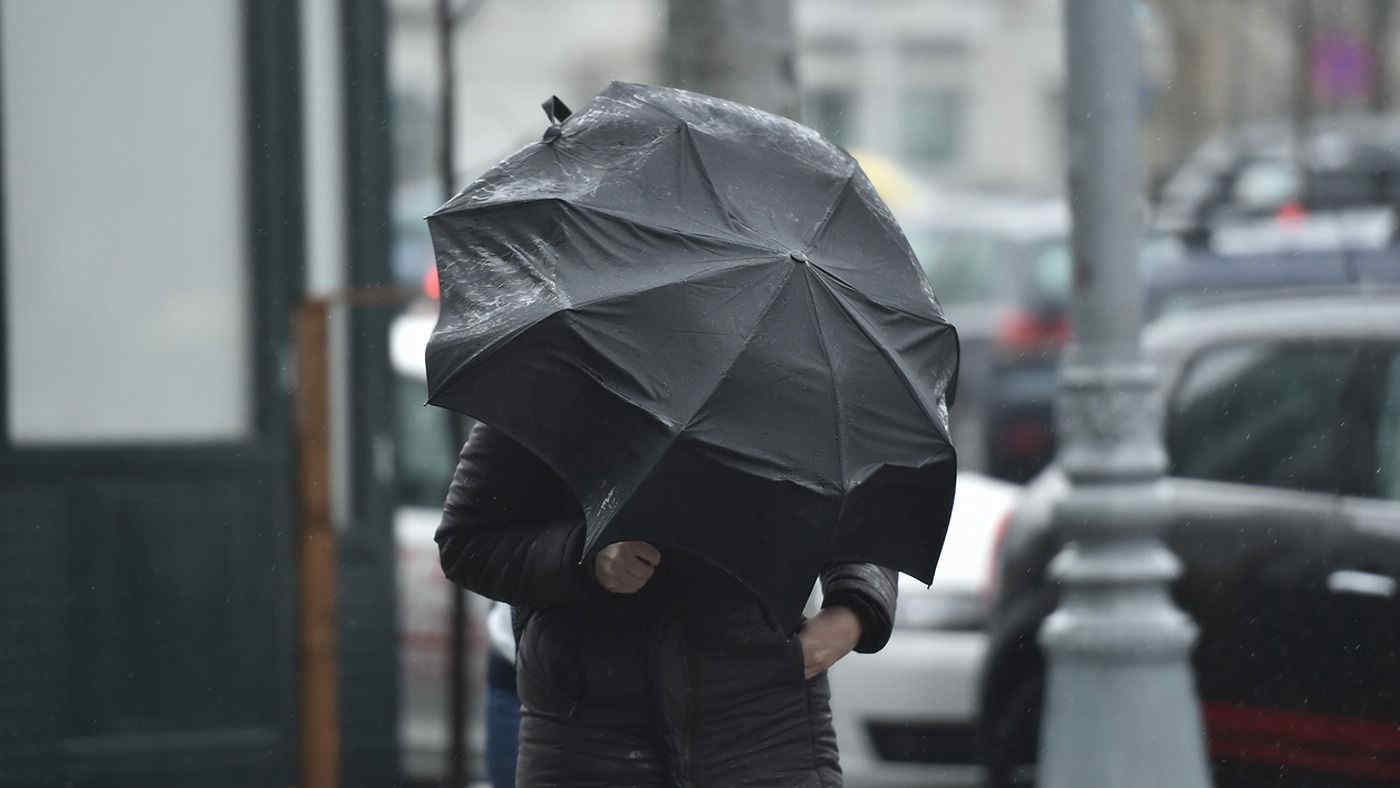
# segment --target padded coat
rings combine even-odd
[[[517,783],[522,786],[840,786],[841,780],[825,675],[804,680],[802,650],[795,632],[779,632],[765,619],[757,600],[724,573],[688,555],[667,551],[649,583],[635,595],[612,594],[601,588],[580,561],[585,532],[580,508],[560,479],[532,454],[497,430],[477,424],[463,448],[436,537],[445,574],[464,588],[513,605],[517,639],[517,682],[523,710]],[[890,636],[897,595],[897,573],[870,564],[834,564],[821,573],[824,606],[847,605],[857,614],[863,629],[856,651],[877,652]]]

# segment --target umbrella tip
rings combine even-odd
[[[788,254],[791,260],[796,263],[804,264],[809,262],[807,255],[801,251],[792,251]]]
[[[545,142],[552,142],[561,136],[561,124],[571,116],[572,112],[566,104],[556,96],[552,96],[543,102],[541,106],[550,122],[550,126],[546,130],[543,137]]]

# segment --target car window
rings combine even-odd
[[[1059,238],[1034,246],[1031,253],[1030,285],[1034,294],[1042,298],[1061,300],[1067,299],[1072,285],[1072,272],[1071,255],[1068,238]]]
[[[1400,354],[1391,356],[1384,379],[1384,391],[1377,421],[1376,453],[1377,457],[1377,493],[1381,497],[1400,502]]]
[[[942,304],[986,302],[1005,298],[1010,294],[1004,293],[1007,257],[1011,253],[1010,244],[992,236],[974,233],[946,232],[929,232],[910,236],[911,245]]]
[[[1350,492],[1346,469],[1340,461],[1355,425],[1347,426],[1354,388],[1351,383],[1361,355],[1360,347],[1326,343],[1254,343],[1208,349],[1191,363],[1172,395],[1168,413],[1167,447],[1175,476],[1271,486],[1321,492]]]
[[[1073,284],[1070,239],[1066,237],[1041,243],[1033,248],[1031,269],[1033,292],[1041,297],[1052,297],[1058,300],[1067,300]],[[1186,255],[1185,247],[1176,236],[1163,234],[1153,234],[1140,239],[1139,256],[1140,269],[1145,277],[1168,263],[1183,259]]]

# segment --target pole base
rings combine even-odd
[[[1105,662],[1069,657],[1055,660],[1048,676],[1046,714],[1042,723],[1039,786],[1050,788],[1205,788],[1211,784],[1205,765],[1203,728],[1188,664],[1183,657],[1177,664],[1117,662]]]

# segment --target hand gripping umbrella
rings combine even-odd
[[[544,105],[553,123],[541,139],[497,165],[428,218],[438,266],[442,311],[426,352],[430,402],[470,415],[511,435],[559,473],[580,500],[587,524],[585,556],[616,540],[639,539],[699,555],[735,576],[758,595],[776,622],[792,623],[820,566],[831,561],[871,561],[931,582],[946,531],[954,492],[956,460],[947,425],[958,365],[958,343],[900,230],[852,157],[804,126],[746,106],[680,90],[615,83],[577,115],[553,98]]]

